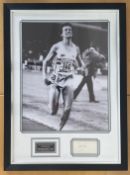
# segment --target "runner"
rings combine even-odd
[[[81,71],[82,73],[83,69],[83,63],[81,59],[79,47],[76,46],[72,41],[73,31],[72,33],[72,28],[71,24],[67,23],[62,26],[62,31],[61,35],[63,40],[53,45],[50,50],[46,58],[45,59],[43,66],[43,70],[45,75],[45,83],[50,86],[49,99],[49,108],[50,112],[52,115],[56,114],[58,109],[59,103],[59,99],[60,93],[62,94],[63,98],[64,109],[60,124],[59,131],[60,129],[61,131],[65,124],[68,119],[71,109],[73,98],[73,90],[72,86],[73,82],[73,77],[74,71],[77,66]],[[50,63],[52,67],[52,68],[50,72],[48,74],[47,69],[47,68]]]

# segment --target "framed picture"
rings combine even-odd
[[[4,121],[4,137],[5,141],[4,152],[4,169],[7,170],[127,170],[127,124],[126,73],[126,9],[125,4],[121,3],[103,4],[99,3],[87,4],[39,4],[4,4],[4,53],[5,99],[4,110],[5,114]]]

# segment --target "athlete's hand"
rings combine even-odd
[[[43,78],[44,82],[46,85],[50,85],[51,83],[49,80],[48,75],[46,74],[44,74]]]
[[[46,78],[45,77],[44,82],[46,85],[50,85],[52,83]]]
[[[46,74],[45,78],[44,79],[45,84],[48,85],[49,85],[55,82],[56,79],[56,75],[54,74]]]

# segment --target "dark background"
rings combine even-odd
[[[23,61],[28,58],[34,59],[38,60],[40,54],[42,54],[44,58],[47,54],[49,50],[52,45],[53,44],[61,40],[61,27],[63,23],[64,22],[22,22],[22,59]],[[79,46],[81,53],[87,48],[91,45],[89,44],[92,43],[94,47],[98,47],[100,48],[100,52],[105,55],[106,59],[108,59],[108,31],[109,23],[107,22],[72,22],[73,32],[73,42],[77,45]]]

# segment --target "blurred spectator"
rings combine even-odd
[[[85,64],[85,73],[81,82],[77,88],[74,92],[74,99],[76,99],[76,98],[82,89],[85,84],[86,84],[88,89],[89,95],[89,101],[92,102],[98,103],[99,101],[98,102],[95,98],[93,86],[93,82],[92,77],[96,78],[97,67],[98,69],[99,63],[100,65],[102,61],[103,63],[105,59],[104,55],[103,55],[99,53],[99,48],[96,50],[94,47],[90,46],[91,47],[87,49],[83,52],[82,57]]]

